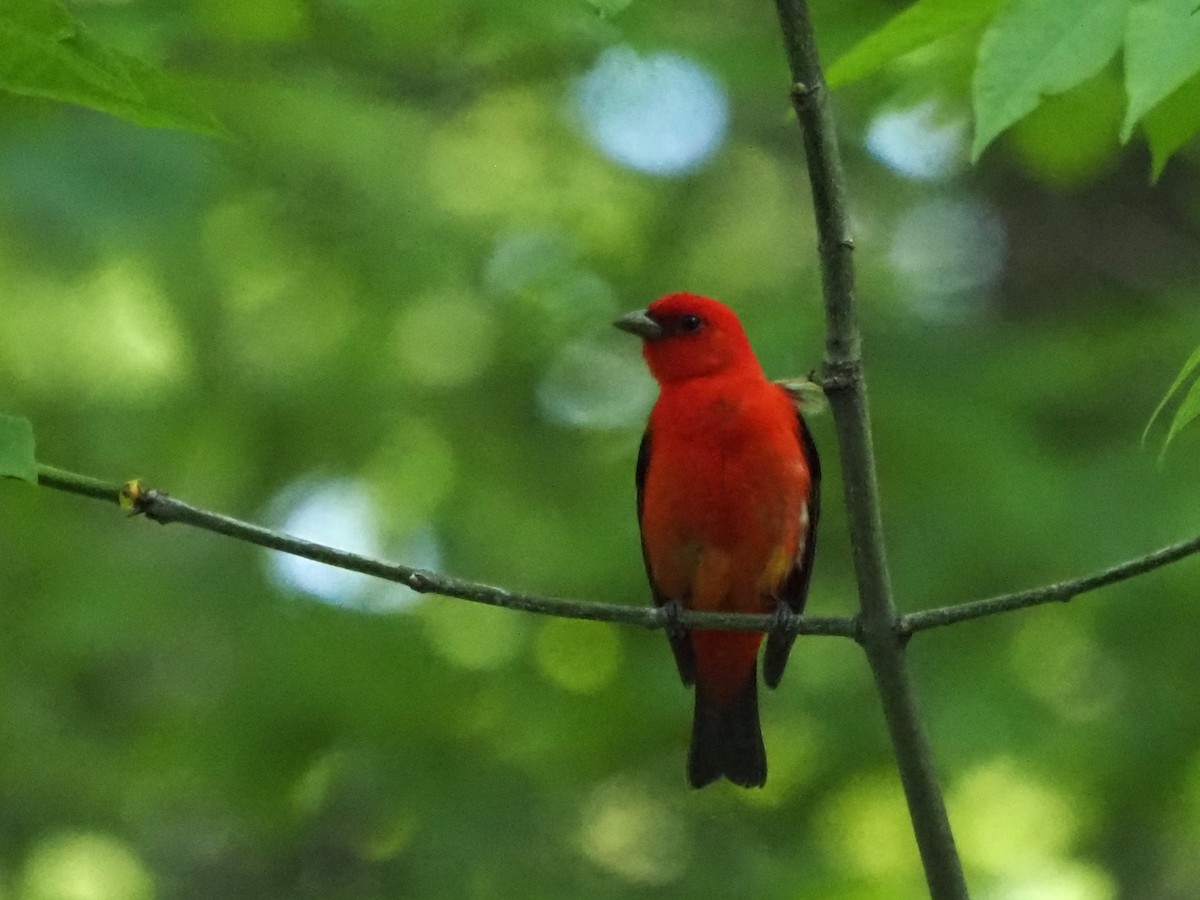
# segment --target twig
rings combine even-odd
[[[652,629],[665,627],[664,615],[655,609],[532,595],[359,555],[295,537],[201,508],[134,482],[119,485],[39,463],[37,475],[42,486],[123,506],[162,524],[176,522],[282,552],[405,585],[414,590],[542,614],[629,624]],[[1057,601],[1061,602],[1200,553],[1200,535],[1076,579],[969,602],[910,613],[899,618],[895,629],[902,639],[923,631]],[[765,616],[685,611],[681,622],[687,626],[766,632],[774,625],[774,616]],[[798,634],[862,638],[857,617],[797,616],[790,622]]]
[[[111,502],[161,524],[177,523],[232,537],[237,540],[398,583],[420,593],[432,593],[510,609],[562,617],[622,623],[650,629],[664,628],[669,623],[663,610],[645,606],[632,606],[532,595],[367,557],[308,541],[201,508],[135,482],[118,485],[44,465],[37,466],[41,486]],[[684,611],[679,622],[686,627],[746,631],[769,631],[773,626],[775,616]],[[794,616],[788,624],[800,634],[858,638],[857,620],[850,617]]]
[[[917,632],[1052,602],[1066,602],[1079,595],[1124,580],[1129,579],[1185,558],[1200,551],[1200,535],[1165,547],[1148,554],[1076,579],[962,604],[915,612],[901,617],[898,627],[901,635],[907,637]]]
[[[792,101],[802,128],[818,234],[826,321],[825,381],[838,439],[846,507],[861,607],[862,637],[884,711],[930,893],[935,900],[963,900],[968,894],[929,744],[920,719],[891,592],[882,529],[865,382],[862,375],[859,331],[856,321],[852,238],[849,231],[844,182],[833,121],[806,0],[775,0],[793,82]]]

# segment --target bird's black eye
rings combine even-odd
[[[679,321],[679,331],[686,333],[696,332],[702,325],[702,320],[699,316],[692,314],[686,314]]]

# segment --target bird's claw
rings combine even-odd
[[[794,637],[797,633],[798,622],[789,605],[782,601],[777,603],[771,617],[770,632],[786,638]]]
[[[680,639],[686,635],[686,631],[682,624],[683,605],[679,600],[672,600],[667,602],[661,607],[665,623],[665,631],[671,639]]]
[[[771,614],[771,623],[768,630],[763,663],[763,673],[764,683],[771,688],[777,687],[782,677],[792,645],[799,632],[799,617],[786,602],[780,601]]]

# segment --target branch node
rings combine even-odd
[[[844,361],[826,361],[823,366],[822,379],[822,386],[827,394],[837,391],[857,390],[862,380],[861,364],[858,359]]]
[[[135,504],[135,513],[143,514],[148,519],[162,525],[170,524],[175,518],[170,511],[170,495],[165,492],[154,489],[150,489],[145,491]]]
[[[797,82],[793,83],[790,93],[792,101],[798,109],[807,109],[815,92],[815,88],[803,82]]]
[[[799,635],[803,621],[801,616],[797,614],[785,603],[778,603],[771,615],[771,624],[768,632],[777,632],[793,639]]]
[[[671,601],[655,608],[655,617],[660,627],[664,629],[668,634],[676,638],[684,636],[686,632],[681,621],[683,610],[682,604],[678,601]]]
[[[122,484],[118,491],[117,501],[120,508],[129,512],[132,517],[141,514],[144,510],[140,508],[147,490],[139,479],[133,479]]]
[[[431,583],[427,574],[420,570],[414,570],[407,573],[404,578],[405,583],[410,589],[419,593],[428,593],[431,589]]]
[[[169,500],[169,495],[156,489],[147,487],[139,478],[127,482],[121,486],[118,495],[118,502],[121,508],[127,510],[131,517],[143,515],[148,519],[164,525],[173,520],[164,511],[162,501]]]

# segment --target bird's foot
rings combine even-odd
[[[796,618],[788,604],[780,600],[776,605],[771,615],[770,633],[782,638],[793,639],[797,633],[797,625]]]
[[[764,683],[772,689],[778,686],[783,674],[791,647],[798,633],[798,617],[787,603],[780,601],[771,614],[771,624],[767,634],[766,649],[763,661],[763,671]]]
[[[672,600],[663,604],[661,608],[665,621],[665,631],[672,640],[678,640],[686,637],[686,630],[682,624],[683,604],[678,600]]]

